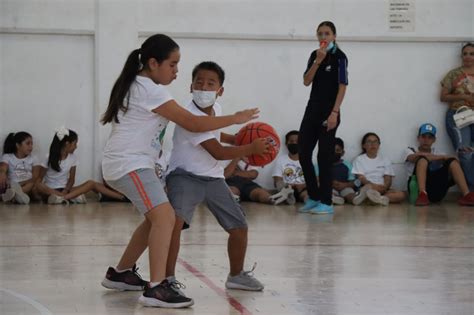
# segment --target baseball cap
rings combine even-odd
[[[436,128],[433,124],[429,123],[423,123],[419,128],[419,130],[418,135],[431,134],[434,136],[436,136]]]

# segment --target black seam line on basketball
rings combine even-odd
[[[470,246],[466,247],[458,246],[452,247],[454,246],[420,245],[388,245],[376,244],[372,245],[364,244],[366,245],[360,244],[252,244],[247,247],[265,247],[263,246],[272,247],[314,247],[318,246],[325,247],[368,247],[407,248],[429,248],[452,249],[467,249],[472,250],[474,247]],[[11,248],[16,247],[20,248],[33,247],[118,247],[118,246],[122,247],[128,245],[125,243],[121,244],[95,244],[93,245],[87,244],[53,245],[0,245],[0,248]],[[209,244],[181,244],[181,246],[226,246],[226,243],[218,244]]]

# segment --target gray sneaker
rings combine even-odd
[[[70,203],[62,197],[54,194],[51,194],[48,198],[48,204],[63,204],[67,205]]]
[[[87,202],[87,200],[84,194],[82,194],[77,197],[71,199],[70,201],[74,204],[86,204]]]
[[[367,192],[367,196],[369,200],[376,204],[381,204],[379,205],[387,206],[389,205],[389,201],[388,197],[381,195],[378,191],[371,189],[370,188]]]
[[[234,289],[252,291],[262,291],[264,288],[263,284],[259,281],[253,276],[253,271],[257,265],[255,264],[251,271],[241,271],[238,275],[234,276],[228,275],[225,285],[227,289]]]
[[[364,186],[358,191],[360,192],[357,192],[355,197],[353,198],[352,203],[355,205],[359,205],[367,198],[367,194],[368,186]]]
[[[335,205],[344,205],[345,201],[343,197],[335,195],[333,195],[332,198],[332,203]]]
[[[186,297],[186,296],[182,290],[183,290],[187,287],[185,285],[177,280],[175,276],[169,276],[166,278],[170,284],[170,287],[177,293],[181,296]]]
[[[3,203],[4,202],[8,202],[13,200],[15,196],[15,192],[11,189],[9,188],[4,192],[5,193],[1,195]]]
[[[17,203],[22,204],[29,204],[30,202],[30,197],[25,193],[23,191],[20,185],[21,184],[19,184],[15,182],[11,182],[10,185],[15,194],[14,198]]]

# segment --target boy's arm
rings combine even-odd
[[[228,144],[233,145],[235,144],[235,140],[236,136],[221,132],[220,142]]]
[[[262,154],[268,152],[269,145],[264,138],[259,138],[255,140],[251,144],[239,146],[222,146],[218,140],[214,138],[201,142],[200,145],[212,156],[217,160],[231,160],[237,158],[254,154]]]
[[[273,176],[274,183],[274,187],[279,191],[284,187],[284,182],[282,177],[278,176]]]
[[[235,171],[234,175],[236,175],[245,178],[253,180],[254,179],[258,177],[258,171],[256,170],[241,170],[239,169]]]
[[[237,159],[233,159],[224,169],[224,177],[227,178],[228,178],[234,175],[235,172],[238,168],[238,163],[240,160],[240,158],[235,158]]]

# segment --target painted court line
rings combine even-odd
[[[206,284],[210,288],[219,295],[228,301],[228,303],[242,315],[253,315],[250,311],[237,300],[230,295],[224,290],[215,284],[207,277],[201,272],[187,262],[180,258],[177,259],[179,263],[196,277]]]
[[[13,296],[23,301],[32,306],[39,311],[41,315],[52,315],[52,313],[43,305],[27,296],[18,293],[7,289],[0,288],[0,292],[4,292]]]

